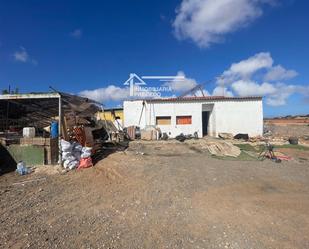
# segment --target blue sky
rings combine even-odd
[[[132,72],[141,75],[185,75],[187,80],[180,87],[177,82],[169,82],[174,89],[176,95],[195,85],[220,76],[220,80],[214,81],[205,85],[205,93],[212,95],[222,93],[221,88],[226,88],[226,93],[235,96],[264,95],[264,112],[266,116],[309,113],[309,30],[309,2],[304,0],[217,0],[213,0],[126,1],[12,1],[0,2],[0,89],[17,86],[21,92],[48,91],[50,85],[59,90],[71,93],[83,93],[102,102],[107,106],[118,105],[126,96],[127,90],[123,84]],[[153,86],[158,86],[159,82],[151,82]]]

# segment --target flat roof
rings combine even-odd
[[[166,98],[146,99],[140,99],[130,100],[133,101],[140,101],[153,102],[151,103],[158,102],[176,102],[203,101],[215,101],[219,100],[222,101],[227,100],[231,101],[236,100],[236,101],[247,100],[262,100],[262,96],[258,96],[238,97],[234,97],[214,96],[202,96],[200,97],[180,97]]]

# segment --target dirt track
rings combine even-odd
[[[91,169],[60,174],[55,170],[40,170],[36,173],[22,177],[11,173],[0,177],[1,217],[0,248],[309,248],[309,163],[286,162],[278,164],[267,161],[262,162],[230,161],[213,159],[207,154],[191,147],[186,144],[161,142],[163,143],[132,143],[127,153],[120,152],[112,154]],[[46,176],[46,180],[28,183],[23,186],[11,186],[15,182]]]

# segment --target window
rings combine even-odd
[[[179,125],[187,125],[192,124],[192,116],[177,116],[176,119],[176,124]]]
[[[157,116],[156,119],[156,125],[170,125],[171,123],[171,116]]]

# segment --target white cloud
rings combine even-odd
[[[220,96],[233,97],[234,95],[231,90],[230,92],[227,88],[228,87],[218,86],[214,88],[212,95],[215,96]]]
[[[232,64],[229,71],[234,74],[238,74],[244,77],[249,76],[250,76],[257,71],[264,68],[269,68],[273,65],[273,60],[270,54],[270,53],[261,52],[245,60]]]
[[[218,80],[218,84],[221,85],[229,84],[237,80],[242,79],[249,79],[252,75],[253,74],[258,71],[258,70],[271,68],[273,64],[273,60],[269,52],[261,52],[245,60],[235,63],[232,64],[228,70],[224,71],[222,75],[220,76]]]
[[[287,101],[290,96],[296,93],[300,93],[309,92],[305,87],[297,85],[287,85],[283,83],[277,83],[276,86],[276,90],[277,90],[274,94],[266,96],[266,102],[268,105],[275,106],[280,106],[285,105]]]
[[[95,100],[99,102],[114,101],[120,101],[125,99],[129,97],[129,88],[124,88],[118,87],[114,85],[110,85],[104,88],[100,88],[92,90],[85,90],[80,92],[79,95]]]
[[[30,58],[29,54],[28,53],[24,47],[20,47],[20,49],[19,50],[14,52],[13,56],[15,60],[16,61],[20,62],[25,63],[29,62],[35,65],[39,64],[38,63],[35,59]]]
[[[264,80],[269,81],[287,80],[293,78],[297,76],[299,74],[294,70],[288,70],[283,67],[282,68],[281,64],[270,69],[267,73],[264,78]]]
[[[183,93],[193,88],[199,84],[195,79],[191,78],[187,78],[184,72],[183,71],[179,71],[176,76],[180,76],[184,77],[184,80],[175,80],[168,82],[165,83],[164,86],[169,86],[175,92],[179,93]],[[212,96],[210,95],[217,96],[225,96],[232,97],[233,95],[234,94],[225,87],[224,90],[221,86],[217,86],[213,91],[211,95],[206,89],[202,89],[202,93],[200,89],[197,89],[194,93],[186,95],[187,96],[195,96],[199,97],[206,96]],[[174,94],[173,96],[167,96],[170,97],[176,97],[180,95],[178,94],[179,95]]]
[[[288,79],[292,74],[287,72],[292,71],[297,74],[294,70],[289,70],[285,69],[281,66],[273,66],[274,63],[270,53],[260,53],[236,63],[233,63],[217,80],[217,84],[212,93],[213,96],[224,96],[228,97],[237,96],[264,96],[267,105],[276,106],[285,105],[289,97],[294,94],[300,94],[305,97],[309,97],[309,86],[284,83],[284,80],[272,82],[273,81],[264,81],[264,80],[269,72],[279,70],[284,73],[278,74],[271,79]],[[107,86],[109,87],[92,90],[86,90],[81,92],[80,95],[102,102],[109,101],[120,101],[129,97],[129,89],[119,87],[112,85]],[[176,76],[182,76],[186,79],[182,81],[174,80],[166,83],[163,85],[171,87],[174,92],[180,93],[191,89],[199,83],[195,79],[186,77],[184,72],[179,71]],[[203,89],[204,96],[210,95],[207,90]],[[196,91],[196,96],[202,96],[201,91]],[[172,96],[164,96],[168,98]],[[262,74],[259,73],[262,69]]]
[[[195,79],[187,78],[182,70],[177,73],[177,76],[180,76],[185,78],[180,80],[179,79],[175,79],[169,82],[164,83],[163,85],[166,86],[170,87],[173,91],[179,92],[183,92],[187,91],[191,89],[197,85],[197,83]]]
[[[211,96],[211,94],[205,89],[203,89],[202,92],[199,90],[194,93],[196,94],[192,96],[200,97],[207,96]]]
[[[250,96],[264,96],[267,104],[271,106],[280,106],[285,105],[288,99],[292,94],[299,93],[304,93],[305,89],[303,86],[295,85],[288,85],[284,83],[267,83],[269,82],[258,83],[254,81],[248,80],[240,80],[235,82],[231,86],[232,90],[234,91],[237,96],[243,96],[241,97]]]
[[[176,12],[177,14],[173,24],[175,34],[178,39],[190,39],[201,47],[209,47],[211,44],[220,42],[224,39],[224,35],[228,34],[247,26],[263,14],[262,6],[265,4],[273,5],[274,0],[183,0]]]
[[[80,39],[81,38],[83,33],[81,29],[75,29],[74,31],[70,32],[70,36],[76,39]]]
[[[17,51],[14,53],[14,57],[16,61],[25,62],[27,62],[29,58],[29,56],[26,50],[22,47],[21,47],[19,51]]]
[[[118,101],[122,101],[126,99],[130,98],[129,87],[120,87],[113,85],[108,85],[107,87],[90,90],[85,90],[80,92],[79,95],[91,99],[95,100],[99,102]],[[183,76],[184,80],[179,81],[175,80],[169,82],[165,82],[162,86],[169,86],[175,92],[181,93],[190,89],[197,85],[196,79],[186,78],[184,72],[180,71],[177,74],[177,76]],[[203,89],[203,95],[201,91],[196,91],[195,96],[208,96],[210,95],[207,90]],[[158,97],[153,95],[153,98],[157,98],[176,97],[179,95],[173,94],[173,95]],[[146,94],[148,98],[152,98],[151,95]],[[147,92],[152,90],[146,90]],[[141,96],[136,98],[142,98]]]
[[[293,93],[287,93],[283,92],[281,93],[277,92],[279,93],[270,96],[266,98],[266,103],[271,106],[281,106],[286,104],[287,100]]]
[[[217,87],[213,90],[213,95],[220,95],[224,92],[226,96],[233,93],[237,96],[264,96],[267,104],[273,106],[285,105],[290,96],[296,93],[304,95],[304,96],[309,95],[309,88],[301,85],[284,83],[284,81],[297,76],[297,72],[294,70],[289,70],[280,65],[275,65],[270,53],[266,52],[263,52],[236,63],[233,63],[228,70],[224,71],[221,76],[217,80]]]
[[[273,94],[275,94],[277,91],[275,86],[269,83],[265,82],[261,84],[251,81],[240,80],[235,82],[231,85],[231,86],[233,90],[237,95],[242,96],[263,96]]]

